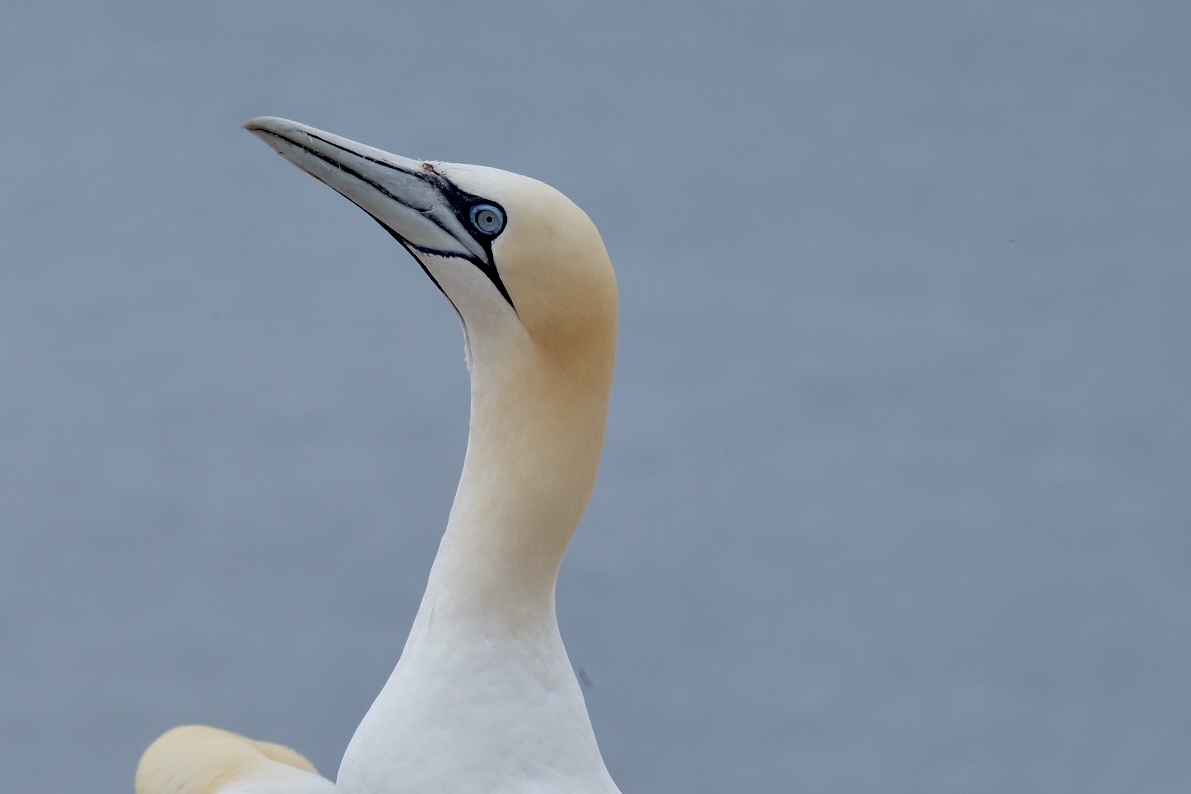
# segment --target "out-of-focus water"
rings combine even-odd
[[[1035,3],[504,4],[82,3],[7,4],[0,16],[0,765],[9,791],[128,792],[138,753],[166,727],[205,722],[297,746],[332,776],[348,738],[397,658],[449,507],[466,437],[466,376],[454,313],[405,254],[371,220],[237,129],[251,115],[284,115],[405,155],[495,165],[550,181],[585,207],[602,229],[621,278],[623,334],[602,480],[562,572],[559,612],[609,766],[624,791],[1185,792],[1191,784],[1191,95],[1191,7],[1172,2]]]

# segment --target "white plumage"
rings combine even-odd
[[[244,125],[287,159],[344,195],[374,217],[410,251],[451,302],[463,323],[472,388],[469,440],[461,480],[422,603],[399,662],[347,747],[334,787],[294,752],[213,729],[189,727],[168,733],[147,749],[137,773],[137,794],[198,794],[208,792],[342,792],[346,794],[549,792],[608,794],[618,791],[601,759],[582,695],[558,631],[554,602],[555,582],[563,554],[590,498],[601,452],[615,355],[617,298],[614,273],[597,230],[585,214],[556,190],[532,179],[485,167],[409,160],[283,119],[259,118]]]

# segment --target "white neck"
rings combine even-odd
[[[487,355],[473,361],[471,426],[462,477],[419,612],[398,665],[351,740],[340,769],[338,788],[350,794],[392,794],[396,792],[617,792],[600,757],[583,698],[559,635],[554,605],[555,582],[562,557],[590,497],[601,450],[611,376],[611,356],[571,355],[552,359],[525,339],[515,352],[490,363]]]

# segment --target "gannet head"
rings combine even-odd
[[[554,188],[530,178],[488,167],[416,160],[395,155],[299,123],[275,117],[259,117],[243,125],[289,161],[342,194],[374,218],[411,253],[456,309],[464,326],[470,366],[508,367],[510,358],[532,357],[556,362],[595,361],[610,359],[615,344],[617,300],[614,274],[598,230],[583,211]]]

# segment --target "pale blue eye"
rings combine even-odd
[[[502,209],[492,204],[477,204],[470,209],[470,219],[472,224],[477,230],[486,235],[495,236],[502,230],[505,224],[505,215]]]

